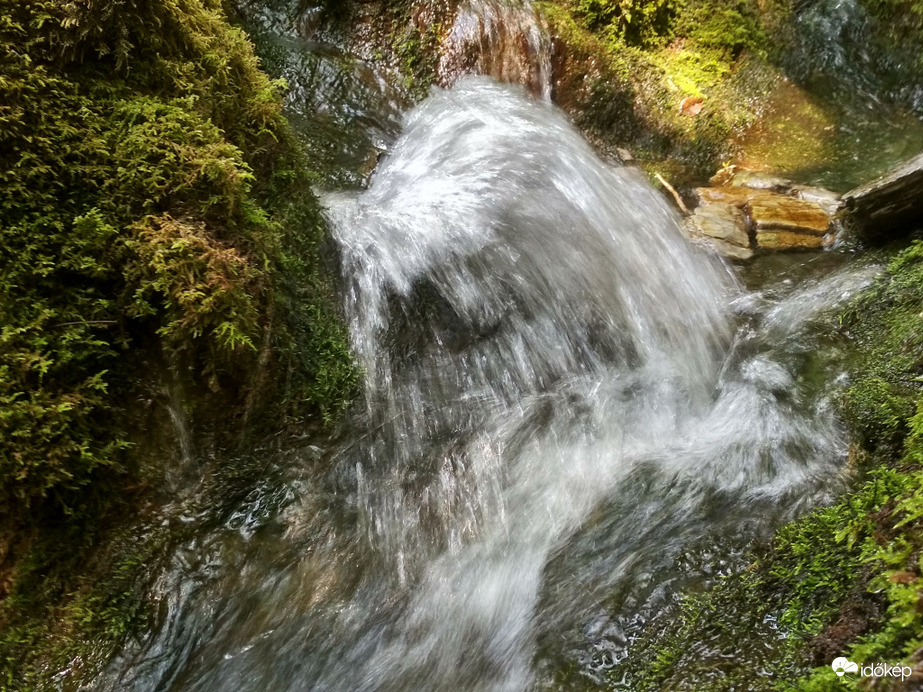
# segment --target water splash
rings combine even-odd
[[[674,511],[679,515],[695,510],[706,491],[719,490],[742,503],[777,499],[814,486],[843,452],[834,415],[822,406],[808,417],[785,394],[796,387],[791,372],[762,352],[729,360],[736,285],[721,265],[686,246],[666,205],[633,171],[605,166],[555,108],[529,101],[508,88],[481,80],[464,80],[451,92],[439,93],[409,117],[404,136],[361,197],[335,200],[331,208],[350,286],[348,306],[354,347],[367,374],[366,423],[373,431],[357,461],[357,507],[369,544],[377,547],[411,593],[406,608],[365,665],[364,682],[377,689],[400,689],[409,679],[427,688],[525,689],[532,683],[533,623],[544,566],[552,549],[625,480],[640,472],[665,493],[678,484],[687,489]]]
[[[366,376],[365,395],[344,435],[323,460],[294,452],[281,462],[293,477],[278,501],[262,502],[260,490],[217,529],[180,549],[166,578],[161,628],[113,664],[97,689],[523,690],[542,686],[541,651],[579,649],[605,601],[611,615],[600,635],[616,658],[627,644],[625,619],[661,603],[677,578],[670,565],[705,534],[737,544],[827,497],[839,487],[846,442],[823,387],[803,375],[814,367],[830,381],[829,364],[810,363],[822,351],[810,335],[812,322],[869,278],[850,274],[789,297],[745,293],[722,261],[699,253],[682,239],[674,213],[638,172],[602,163],[560,111],[516,88],[484,78],[465,78],[450,91],[438,91],[407,116],[404,133],[373,175],[368,191],[327,198],[342,262],[351,339]]]

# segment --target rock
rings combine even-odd
[[[770,190],[778,192],[787,192],[792,188],[793,184],[791,181],[768,173],[756,171],[737,171],[729,184],[733,186],[746,187],[755,189]]]
[[[749,247],[742,247],[717,238],[701,238],[709,245],[720,254],[728,258],[742,260],[749,260],[755,255],[755,251]]]
[[[699,205],[687,221],[688,233],[691,237],[706,241],[722,255],[739,259],[749,259],[755,251],[802,250],[819,249],[833,243],[832,225],[833,211],[839,204],[837,194],[821,188],[795,184],[780,177],[747,171],[734,172],[732,167],[725,167],[712,180],[725,183],[715,187],[701,187],[694,190]]]
[[[766,230],[776,230],[807,234],[815,236],[824,236],[829,231],[831,217],[816,203],[779,195],[764,195],[752,199],[748,205],[751,220],[757,233]]]
[[[690,219],[693,232],[706,236],[723,240],[742,247],[749,247],[750,243],[747,219],[743,212],[736,207],[726,204],[705,204],[696,208]]]
[[[701,242],[726,257],[745,260],[751,258],[754,254],[750,241],[747,218],[743,211],[734,205],[722,203],[701,204],[687,220],[687,230],[689,236]]]
[[[849,218],[856,229],[864,238],[875,238],[889,231],[904,228],[908,230],[910,225],[923,219],[923,153],[903,165],[878,179],[844,194],[840,215]]]
[[[622,148],[616,148],[616,152],[622,162],[627,163],[635,161],[635,157],[633,155],[628,149]]]
[[[827,189],[818,187],[797,185],[792,188],[791,193],[799,199],[814,203],[821,207],[832,218],[839,208],[841,203],[840,196],[836,193]]]
[[[708,187],[696,188],[694,191],[696,197],[700,204],[730,204],[742,208],[753,199],[764,195],[771,194],[769,191],[744,187],[726,186],[720,187]]]
[[[737,166],[733,164],[724,166],[709,179],[709,183],[714,187],[720,187],[729,185],[737,170]]]
[[[756,235],[756,241],[758,249],[773,250],[806,249],[822,249],[825,245],[825,237],[779,230],[768,230],[766,231],[758,231]]]

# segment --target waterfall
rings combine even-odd
[[[360,689],[526,689],[532,684],[533,626],[544,566],[556,544],[580,526],[590,512],[640,469],[666,493],[674,485],[689,485],[676,511],[689,513],[705,487],[740,498],[781,498],[832,467],[844,451],[830,410],[811,421],[792,407],[784,393],[795,388],[792,372],[761,353],[731,361],[734,302],[743,294],[722,264],[693,250],[679,235],[675,215],[636,171],[604,165],[557,109],[486,79],[468,78],[410,113],[403,136],[377,171],[367,193],[331,199],[331,216],[349,284],[347,306],[354,347],[367,377],[363,443],[353,450],[358,525],[408,601],[361,669]]]
[[[551,42],[531,3],[514,0],[465,0],[458,9],[452,26],[443,44],[438,69],[443,86],[451,86],[462,76],[468,74],[490,75],[502,81],[521,84],[529,88],[531,92],[550,100],[552,87]]]
[[[129,647],[94,684],[98,690],[523,690],[543,688],[542,651],[596,647],[610,666],[630,645],[630,622],[662,606],[678,576],[676,564],[703,537],[738,547],[841,488],[846,442],[828,398],[834,373],[812,324],[871,280],[870,270],[838,272],[797,292],[788,284],[756,294],[744,290],[725,263],[690,246],[680,234],[676,215],[638,170],[604,164],[555,105],[485,77],[465,77],[450,90],[437,90],[405,118],[404,131],[376,169],[367,190],[329,195],[325,200],[340,255],[351,339],[366,380],[362,399],[329,449],[290,450],[265,462],[287,474],[282,485],[255,488],[232,514],[178,548],[154,589],[162,605],[153,635]]]

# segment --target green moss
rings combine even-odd
[[[562,43],[564,59],[557,91],[557,99],[597,141],[628,147],[645,164],[682,183],[705,179],[731,154],[735,142],[758,116],[753,106],[770,91],[773,78],[762,73],[772,72],[764,60],[768,41],[761,11],[754,2],[698,2],[690,0],[667,0],[661,3],[638,3],[587,0],[583,2],[544,2],[537,4]],[[680,104],[688,97],[705,99],[700,115],[681,113]],[[601,100],[610,104],[608,108],[600,107]]]
[[[45,1],[1,3],[0,153],[0,250],[0,504],[9,514],[50,499],[69,512],[101,473],[126,470],[128,441],[122,403],[127,398],[125,369],[164,356],[208,391],[239,399],[260,367],[259,346],[269,330],[314,340],[319,350],[303,377],[318,384],[303,401],[315,411],[337,408],[330,401],[346,399],[353,382],[345,342],[329,335],[340,328],[326,292],[300,296],[314,316],[310,323],[317,336],[282,325],[291,313],[271,325],[275,301],[291,302],[276,291],[293,256],[298,256],[300,276],[322,284],[316,246],[323,236],[317,201],[307,191],[311,175],[290,165],[296,147],[281,112],[281,84],[264,76],[243,33],[227,24],[214,0],[153,1],[128,10]],[[296,218],[285,198],[295,196],[310,218]],[[305,230],[283,226],[301,222],[311,224]]]
[[[107,661],[126,637],[140,631],[149,624],[153,614],[152,605],[145,594],[169,534],[165,527],[140,531],[136,522],[131,522],[108,540],[105,548],[94,550],[85,526],[70,525],[55,535],[41,539],[17,567],[17,584],[0,606],[0,690],[48,689],[55,675],[71,679],[96,670]],[[78,547],[93,556],[94,568],[88,573],[85,565],[87,555],[73,550]],[[74,542],[64,551],[58,541],[65,537]],[[78,570],[83,576],[77,580],[68,571]],[[56,587],[65,583],[70,586],[65,593]]]
[[[228,24],[216,0],[153,0],[136,4],[0,0],[0,505],[0,688],[47,687],[52,672],[77,663],[91,667],[104,660],[128,631],[144,625],[147,607],[141,595],[165,536],[132,523],[121,532],[112,527],[141,504],[138,492],[165,472],[165,460],[135,441],[157,438],[158,412],[144,408],[144,400],[156,397],[166,362],[185,397],[182,404],[198,429],[212,433],[215,446],[227,445],[246,434],[312,418],[330,421],[348,404],[358,381],[320,250],[327,233],[300,145],[282,114],[283,84],[263,75],[246,35]]]
[[[442,28],[440,24],[429,24],[422,30],[414,24],[408,24],[395,45],[397,56],[400,61],[400,69],[404,77],[404,88],[416,98],[421,99],[428,93],[429,87],[436,81],[439,50]]]

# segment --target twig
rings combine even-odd
[[[87,325],[111,325],[118,324],[118,320],[83,320],[81,321],[74,321],[54,324],[50,327],[58,327],[78,325],[86,324]]]
[[[691,214],[678,193],[659,173],[655,173],[655,177],[672,196],[680,210],[686,215]]]

